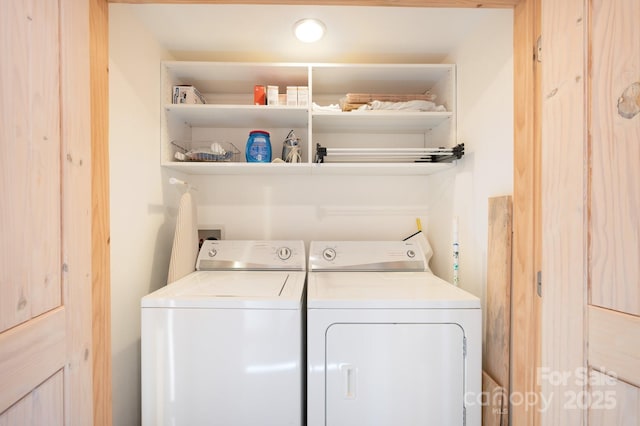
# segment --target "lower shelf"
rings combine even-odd
[[[450,163],[300,163],[296,164],[286,163],[253,163],[225,162],[219,163],[177,162],[163,163],[162,167],[187,174],[210,175],[428,175],[440,172],[455,167],[458,161],[454,161]]]

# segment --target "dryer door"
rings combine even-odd
[[[326,425],[392,425],[462,425],[464,414],[464,332],[458,324],[363,324],[334,324],[329,327],[326,337]]]

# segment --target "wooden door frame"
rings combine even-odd
[[[112,425],[111,364],[109,229],[108,92],[108,3],[146,4],[150,3],[195,4],[256,4],[419,7],[492,8],[512,8],[514,13],[514,155],[512,297],[512,308],[511,365],[511,392],[524,395],[539,391],[536,381],[536,369],[540,363],[540,321],[541,301],[536,294],[536,271],[540,270],[540,204],[539,200],[540,164],[540,101],[539,76],[534,58],[534,48],[540,32],[540,0],[489,0],[481,3],[473,0],[311,0],[242,0],[238,1],[212,0],[90,0],[92,159],[92,256],[93,285],[94,425]],[[538,410],[514,405],[509,414],[513,425],[525,424],[532,425],[539,424]]]
[[[91,246],[92,254],[92,328],[93,348],[92,352],[93,372],[93,424],[97,426],[111,426],[113,422],[112,417],[112,377],[110,267],[110,213],[109,190],[109,112],[108,62],[109,53],[108,44],[108,0],[89,0],[89,26],[91,105],[91,168],[92,172],[91,185],[92,190],[91,201],[92,209],[91,214],[92,236]]]

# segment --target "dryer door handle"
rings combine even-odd
[[[357,368],[351,364],[342,364],[340,368],[343,376],[344,384],[344,399],[356,399]]]

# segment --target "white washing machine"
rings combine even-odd
[[[306,263],[305,249],[302,241],[221,241],[204,241],[197,260],[197,271],[141,299],[141,322],[142,424],[146,426],[168,425],[209,426],[301,425],[303,421],[304,369],[304,329],[303,318]]]
[[[440,426],[481,425],[481,407],[476,401],[481,391],[481,306],[478,298],[425,271],[426,266],[420,247],[412,242],[383,242],[315,241],[310,243],[307,291],[307,426],[337,426],[346,425],[389,426],[436,425]]]

